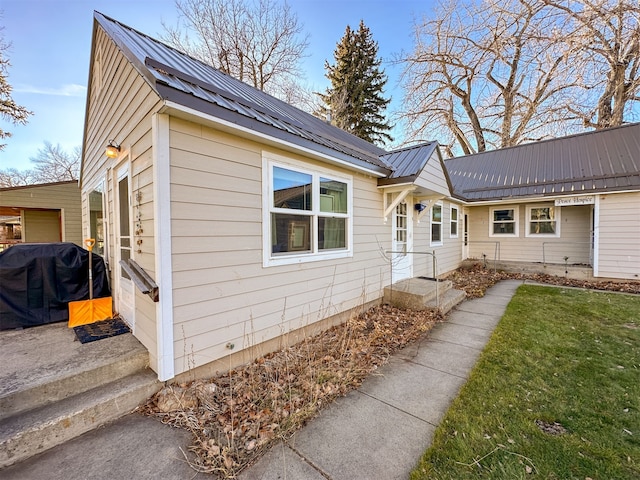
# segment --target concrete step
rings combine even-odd
[[[22,411],[0,421],[0,469],[11,465],[63,443],[88,431],[125,415],[161,388],[162,383],[158,381],[155,372],[146,369],[92,389],[28,411]]]
[[[0,420],[13,416],[19,413],[41,407],[128,376],[148,368],[149,364],[149,354],[144,348],[135,348],[126,352],[122,352],[116,356],[88,356],[84,358],[75,365],[55,365],[51,370],[48,375],[34,376],[15,383],[13,388],[8,388],[0,394]],[[130,336],[117,339],[120,349],[123,342],[129,343],[134,338]],[[46,370],[46,366],[42,365],[41,372]]]
[[[437,281],[419,278],[409,278],[401,281],[389,286],[385,287],[383,301],[396,307],[415,310],[425,310],[427,303],[435,299],[437,295],[444,295],[444,293],[452,288],[452,282],[448,281]]]
[[[466,294],[464,291],[452,289],[448,289],[437,301],[437,303],[435,299],[429,301],[425,304],[429,308],[437,309],[442,315],[446,314],[456,306],[466,299]]]

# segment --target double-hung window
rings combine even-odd
[[[458,238],[458,216],[459,212],[458,207],[452,205],[450,209],[450,238]]]
[[[559,221],[560,209],[553,206],[527,206],[527,221],[528,223],[526,236],[549,236],[554,237],[559,236]]]
[[[518,211],[517,207],[496,207],[490,209],[490,230],[489,232],[490,236],[518,236]]]
[[[431,218],[430,222],[431,226],[431,233],[430,246],[437,246],[442,245],[442,213],[443,209],[442,204],[436,202],[431,208]]]
[[[266,165],[267,175],[266,179],[267,197],[265,205],[268,216],[265,220],[265,249],[264,262],[266,266],[342,257],[351,255],[352,193],[352,179],[322,171],[267,160]]]

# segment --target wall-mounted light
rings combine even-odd
[[[419,212],[421,212],[427,207],[424,204],[420,203],[416,203],[414,206],[414,209]]]
[[[109,158],[114,158],[118,157],[119,154],[121,149],[120,145],[116,144],[113,140],[110,140],[105,150],[105,155]]]

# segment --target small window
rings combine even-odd
[[[529,206],[527,209],[527,218],[528,222],[527,231],[527,236],[549,236],[554,237],[559,236],[559,222],[558,224],[560,210],[553,206]]]
[[[431,238],[430,245],[433,246],[442,245],[442,204],[434,204],[431,209]]]
[[[455,206],[451,206],[450,215],[450,238],[457,238],[458,236],[458,215],[459,209]]]
[[[517,208],[492,208],[490,211],[490,236],[518,236],[518,212]]]
[[[268,187],[268,203],[264,203],[269,215],[264,222],[266,239],[264,261],[265,266],[341,257],[351,254],[350,235],[352,209],[351,204],[351,180],[333,175],[275,163],[265,158],[265,182]]]

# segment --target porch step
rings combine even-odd
[[[448,290],[440,297],[438,302],[435,301],[435,299],[426,303],[426,307],[436,309],[443,315],[450,311],[463,301],[464,301],[466,297],[466,293],[464,291],[453,289],[452,288]]]
[[[416,310],[437,309],[440,313],[445,314],[466,298],[465,292],[452,289],[452,281],[438,281],[422,278],[409,278],[401,281],[389,286],[385,287],[383,301],[399,308]]]
[[[72,439],[97,427],[125,415],[158,390],[160,385],[155,374],[150,369],[142,371],[53,403],[15,415],[0,421],[0,468],[6,467]]]
[[[163,386],[154,372],[149,369],[149,355],[144,346],[130,333],[85,344],[81,344],[64,322],[18,330],[0,331],[0,436],[0,468],[8,466],[60,444],[128,413]]]
[[[7,384],[0,390],[0,420],[17,414],[26,411],[55,402],[124,377],[148,368],[149,361],[148,352],[143,348],[135,348],[117,355],[110,355],[105,357],[99,356],[102,352],[94,352],[82,359],[75,358],[81,363],[74,365],[40,365],[40,372],[44,375],[34,375],[29,378],[16,379],[13,383]],[[131,334],[112,342],[118,344],[118,351],[137,341]],[[45,375],[49,367],[56,370]],[[37,369],[37,363],[32,366]]]

